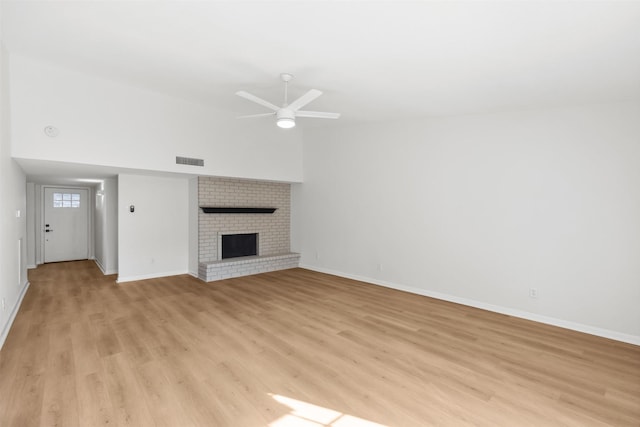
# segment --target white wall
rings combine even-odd
[[[8,56],[0,37],[0,192],[0,301],[4,301],[4,310],[0,304],[0,349],[4,343],[28,285],[27,275],[26,236],[26,178],[21,168],[11,157],[11,147],[9,125],[10,121],[8,73]],[[2,7],[0,3],[0,23],[2,20]]]
[[[173,178],[120,174],[118,178],[118,282],[121,282],[188,273],[189,243],[189,180],[184,178]],[[135,205],[135,212],[131,213],[128,208]]]
[[[301,252],[303,266],[474,305],[640,344],[640,190],[640,105],[631,103],[426,120],[310,131],[305,134],[304,159],[305,183],[293,186],[293,250]],[[538,299],[529,298],[530,287],[538,290]]]
[[[95,194],[95,208],[94,212],[95,216],[95,258],[96,262],[104,274],[114,274],[118,272],[117,263],[117,250],[118,240],[117,230],[118,200],[117,181],[114,177],[113,179],[106,179],[96,187]]]
[[[26,219],[27,247],[27,268],[31,269],[36,267],[36,229],[37,225],[36,220],[36,195],[40,193],[36,191],[36,184],[27,182],[26,187]]]
[[[10,72],[13,152],[15,158],[47,160],[148,170],[297,182],[302,180],[302,150],[300,129],[282,130],[268,120],[238,120],[228,112],[224,114],[210,107],[62,68],[19,55],[12,55]],[[174,164],[176,155],[205,159],[205,168]],[[47,137],[43,130],[49,124],[61,130],[56,138]]]
[[[99,184],[96,189],[94,196],[94,247],[95,261],[102,271],[105,272],[104,264],[106,263],[106,238],[107,228],[106,226],[107,216],[106,212],[107,208],[106,198],[104,192],[104,184]]]

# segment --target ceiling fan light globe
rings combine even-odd
[[[291,118],[279,118],[277,121],[277,126],[284,129],[289,129],[295,127],[295,120]]]

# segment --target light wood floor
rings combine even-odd
[[[113,276],[103,276],[92,262],[87,261],[44,265],[30,272],[31,285],[0,356],[0,425],[8,427],[47,426],[298,426],[500,426],[640,426],[640,347],[300,269],[289,270],[206,284],[187,275],[115,285]]]

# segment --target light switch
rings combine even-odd
[[[20,218],[21,216],[21,209],[20,211],[19,209],[15,211],[16,218]]]

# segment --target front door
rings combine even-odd
[[[88,259],[88,190],[76,188],[62,188],[44,187],[44,262],[53,262]]]

